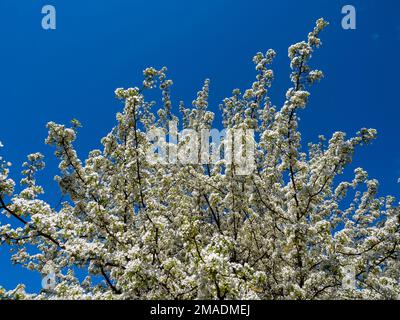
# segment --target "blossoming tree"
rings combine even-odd
[[[16,248],[11,261],[46,275],[53,272],[57,280],[52,287],[35,294],[27,294],[22,284],[10,292],[0,288],[0,298],[121,299],[400,299],[400,213],[393,197],[377,197],[378,181],[371,179],[362,168],[355,169],[352,181],[340,181],[340,175],[350,162],[357,146],[368,143],[376,137],[375,129],[361,129],[355,137],[349,138],[342,132],[335,132],[329,140],[320,135],[318,143],[302,146],[298,123],[298,113],[307,106],[308,88],[323,77],[322,71],[311,69],[309,62],[314,50],[322,44],[318,36],[327,23],[321,18],[306,40],[289,47],[292,87],[287,91],[285,104],[279,109],[273,106],[268,97],[268,90],[273,80],[273,72],[269,68],[275,55],[274,50],[254,55],[257,77],[251,88],[242,93],[237,89],[221,105],[224,129],[253,129],[259,138],[255,148],[255,168],[247,175],[238,175],[234,164],[222,159],[214,163],[164,164],[150,161],[146,156],[153,147],[146,133],[156,127],[175,136],[166,123],[180,119],[182,128],[198,130],[211,128],[214,114],[207,110],[209,86],[208,79],[190,108],[180,105],[181,117],[173,116],[170,95],[171,80],[166,78],[166,70],[145,69],[142,88],[116,89],[116,96],[125,102],[123,112],[117,114],[117,126],[102,140],[103,150],[92,150],[84,162],[79,159],[74,148],[79,122],[73,121],[71,127],[49,122],[47,144],[54,146],[61,174],[56,178],[66,200],[58,210],[39,198],[44,189],[36,183],[35,174],[45,167],[41,153],[31,154],[23,167],[20,193],[14,191],[15,182],[9,177],[9,164],[0,157],[0,205],[2,212],[15,222],[0,226],[0,242]],[[155,103],[144,100],[146,92],[158,86],[163,94],[161,108],[154,114]],[[83,281],[74,274],[77,268],[84,269],[87,275]],[[173,143],[164,141],[167,152],[171,152]]]

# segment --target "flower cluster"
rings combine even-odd
[[[166,76],[166,69],[145,69],[143,86],[116,90],[116,97],[124,102],[124,109],[116,115],[117,124],[102,140],[102,148],[91,151],[85,160],[79,159],[74,146],[80,125],[75,119],[70,127],[49,122],[46,143],[54,147],[60,170],[57,179],[65,201],[55,208],[40,198],[43,188],[37,184],[35,177],[44,167],[44,157],[38,153],[30,155],[23,165],[20,193],[14,191],[14,181],[9,178],[10,164],[0,158],[0,205],[2,212],[16,222],[0,225],[0,242],[14,247],[12,261],[45,276],[52,272],[57,280],[53,288],[29,295],[22,284],[9,292],[0,287],[0,299],[400,299],[400,210],[393,196],[378,197],[378,181],[370,178],[365,170],[357,168],[349,182],[340,175],[351,161],[358,146],[370,143],[376,136],[376,130],[363,128],[351,139],[342,132],[335,132],[330,139],[320,136],[318,142],[302,145],[298,114],[307,105],[310,94],[308,87],[323,78],[323,73],[310,67],[309,62],[315,49],[322,45],[318,35],[328,24],[320,18],[306,40],[289,47],[292,87],[288,89],[283,107],[272,106],[268,93],[275,74],[270,68],[276,54],[273,50],[256,54],[253,59],[257,73],[255,81],[245,90],[236,89],[221,103],[223,127],[228,130],[255,130],[261,139],[255,145],[255,167],[246,175],[238,175],[238,167],[223,160],[211,163],[161,164],[146,158],[153,146],[146,133],[157,127],[176,138],[175,143],[181,145],[185,143],[167,123],[174,120],[183,129],[211,129],[215,114],[208,110],[210,83],[207,79],[190,107],[180,104],[180,116],[174,115],[170,94],[172,83]],[[161,102],[146,101],[147,91],[161,89]],[[86,276],[83,280],[73,272],[78,268],[85,270]],[[162,141],[168,153],[173,151],[172,141]],[[230,148],[238,148],[240,142],[228,141]]]

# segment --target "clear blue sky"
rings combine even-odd
[[[368,169],[370,176],[381,180],[381,194],[392,194],[399,198],[400,156],[399,124],[400,24],[400,2],[396,0],[350,0],[346,1],[324,0],[229,0],[181,0],[156,1],[146,0],[44,0],[0,0],[0,98],[1,118],[0,139],[6,147],[1,151],[13,165],[13,177],[19,180],[20,165],[28,153],[40,151],[46,155],[47,168],[39,180],[47,190],[45,198],[55,205],[61,197],[52,178],[58,171],[52,149],[44,145],[46,134],[45,124],[50,120],[63,123],[77,117],[83,124],[77,147],[80,156],[85,157],[90,149],[98,147],[100,140],[115,124],[115,114],[122,106],[114,97],[114,88],[140,85],[142,69],[148,66],[167,66],[174,83],[172,94],[174,103],[182,99],[189,105],[205,78],[211,78],[211,109],[217,110],[219,102],[235,88],[247,88],[255,78],[251,58],[256,52],[274,48],[278,54],[274,67],[276,78],[271,94],[274,104],[281,105],[286,91],[289,86],[287,48],[291,44],[304,39],[318,17],[323,17],[332,23],[322,35],[324,45],[313,58],[312,65],[323,70],[326,76],[324,80],[313,88],[310,104],[301,114],[303,141],[315,140],[319,134],[329,135],[338,129],[353,134],[361,127],[372,127],[378,130],[378,140],[370,146],[360,149],[355,158],[355,165]],[[40,276],[10,264],[8,248],[0,247],[0,284],[9,290],[21,281],[27,283],[29,291],[40,289]],[[41,28],[41,8],[47,4],[55,5],[57,12],[57,29],[46,31]],[[351,3],[357,10],[357,30],[343,30],[341,26],[341,7]]]

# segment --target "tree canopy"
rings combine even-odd
[[[55,177],[66,200],[57,209],[39,198],[45,191],[36,182],[35,175],[45,167],[43,154],[31,154],[23,165],[20,192],[15,192],[15,183],[10,176],[10,164],[0,157],[0,208],[14,223],[0,225],[0,243],[17,248],[11,261],[47,276],[53,272],[56,280],[51,288],[46,287],[39,293],[26,293],[23,283],[10,292],[0,288],[0,298],[9,299],[400,299],[400,259],[400,212],[393,196],[378,197],[378,180],[369,178],[367,172],[361,168],[354,169],[354,178],[348,182],[340,175],[351,161],[356,147],[373,141],[376,130],[363,128],[353,137],[348,138],[344,132],[336,132],[328,139],[321,135],[317,143],[302,145],[298,113],[306,107],[310,93],[308,88],[323,78],[322,71],[314,69],[309,64],[312,54],[321,44],[319,34],[328,24],[320,18],[306,40],[289,47],[292,87],[287,90],[285,103],[279,108],[273,105],[268,96],[274,75],[270,67],[276,54],[273,50],[256,54],[253,59],[257,75],[250,88],[242,92],[238,88],[221,103],[222,125],[227,130],[250,130],[255,133],[253,167],[245,174],[238,174],[237,164],[222,157],[216,161],[168,162],[152,161],[148,154],[156,155],[148,133],[156,129],[175,138],[173,142],[160,139],[156,143],[170,155],[178,146],[186,153],[188,140],[169,126],[171,122],[178,123],[179,128],[199,131],[212,129],[215,114],[208,110],[209,81],[207,79],[190,108],[181,103],[178,115],[174,115],[170,95],[172,81],[166,77],[166,69],[145,69],[143,84],[139,87],[116,90],[116,97],[124,102],[124,110],[116,115],[117,124],[102,141],[102,150],[92,150],[84,161],[78,158],[74,145],[80,124],[76,119],[68,126],[49,122],[46,143],[54,147],[59,163],[60,175]],[[162,103],[145,100],[148,90],[161,89]],[[225,141],[217,149],[239,148],[244,141]],[[86,270],[87,277],[83,280],[74,274],[77,268]]]

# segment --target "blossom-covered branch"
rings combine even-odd
[[[202,133],[212,131],[215,115],[209,108],[210,80],[206,80],[190,108],[181,101],[176,115],[171,99],[172,81],[167,78],[167,69],[146,68],[143,83],[137,87],[115,90],[116,97],[124,103],[123,110],[116,115],[116,126],[101,140],[102,148],[91,151],[85,161],[79,158],[74,146],[80,125],[76,119],[68,126],[49,122],[46,143],[54,147],[60,171],[56,178],[65,201],[55,208],[40,198],[44,191],[34,177],[45,167],[42,154],[31,154],[24,165],[18,194],[10,174],[11,164],[0,158],[0,210],[10,218],[10,223],[0,225],[0,243],[17,248],[11,260],[43,275],[53,272],[57,281],[51,289],[45,288],[39,293],[27,294],[22,284],[10,292],[0,288],[0,298],[69,299],[400,299],[400,211],[395,198],[378,196],[378,181],[370,178],[363,168],[354,169],[354,177],[348,181],[340,175],[352,159],[357,147],[372,142],[376,136],[376,130],[363,128],[349,139],[344,132],[336,132],[328,139],[321,135],[316,143],[302,144],[298,115],[308,104],[311,87],[323,78],[322,71],[312,68],[310,62],[315,50],[321,46],[320,33],[329,24],[320,18],[306,40],[289,47],[292,87],[288,89],[283,107],[274,106],[268,94],[275,75],[271,68],[276,53],[272,50],[254,55],[256,79],[244,92],[236,88],[221,104],[222,126],[228,134],[222,140],[204,144]],[[243,169],[234,159],[237,153],[249,154],[254,153]],[[161,102],[147,101],[149,90],[161,90]],[[253,132],[256,137],[236,136],[231,132]],[[82,280],[75,273],[77,267],[84,271],[86,278]],[[189,154],[193,155],[189,162],[180,160]],[[159,161],[162,157],[176,161]],[[245,147],[251,141],[252,148]]]

